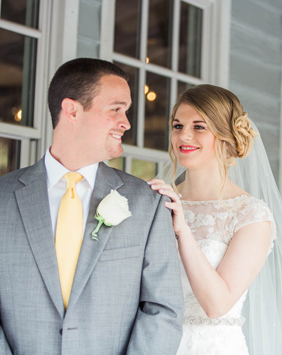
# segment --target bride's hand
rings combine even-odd
[[[153,179],[148,182],[148,183],[151,187],[153,190],[157,190],[160,194],[168,196],[171,200],[171,202],[165,202],[165,206],[173,211],[173,224],[174,230],[177,235],[180,235],[183,230],[188,227],[186,223],[182,206],[179,196],[175,193],[170,185],[165,183],[163,180],[157,179]]]

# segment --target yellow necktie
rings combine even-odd
[[[67,188],[66,192],[62,198],[59,209],[57,223],[55,243],[61,287],[65,309],[67,308],[70,295],[75,272],[78,259],[81,247],[83,234],[83,213],[81,201],[77,194],[75,186],[79,181],[83,179],[83,176],[76,172],[66,173],[64,177],[67,181]]]

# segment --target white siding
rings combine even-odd
[[[243,104],[245,110],[257,125],[260,130],[271,164],[275,176],[278,181],[279,169],[280,149],[280,129],[281,125],[280,121],[281,109],[281,70],[282,36],[282,0],[276,0],[254,1],[248,0],[233,0],[232,5],[231,35],[230,56],[230,90],[237,94]]]

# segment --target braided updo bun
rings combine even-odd
[[[257,135],[257,133],[252,129],[251,124],[249,120],[247,112],[243,112],[242,115],[236,118],[232,118],[232,125],[233,133],[236,143],[237,156],[240,158],[243,158],[247,156],[250,152],[252,148],[253,144],[253,140]]]

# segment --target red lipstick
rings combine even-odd
[[[199,149],[198,147],[189,145],[181,145],[179,148],[180,152],[183,153],[190,153],[195,151]]]

